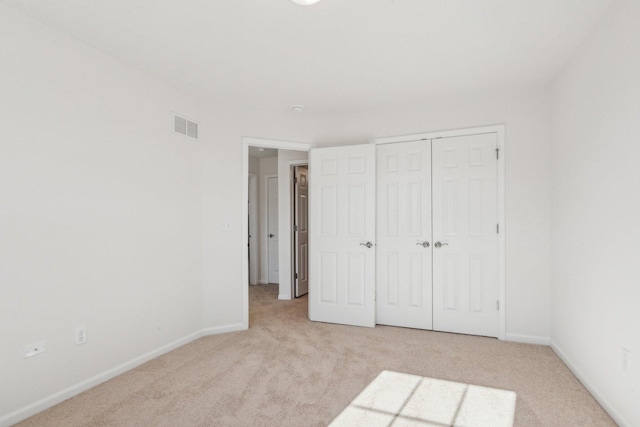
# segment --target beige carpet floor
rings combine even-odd
[[[515,426],[605,426],[616,425],[549,347],[503,342],[495,339],[381,326],[369,329],[311,322],[307,320],[307,298],[290,301],[277,301],[277,285],[250,287],[250,330],[202,338],[147,363],[24,421],[21,426],[327,426],[383,369],[513,391],[517,394]]]

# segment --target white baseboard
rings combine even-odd
[[[506,341],[517,342],[522,343],[542,345],[550,345],[551,342],[549,337],[529,335],[523,334],[507,333],[505,336]]]
[[[591,383],[586,375],[580,370],[576,366],[566,355],[554,341],[550,339],[550,344],[552,349],[571,371],[596,400],[620,427],[630,427],[632,424],[625,420],[597,388]]]
[[[227,325],[216,327],[206,328],[202,330],[202,336],[207,336],[214,335],[231,332],[246,330],[248,328],[244,324],[240,323],[235,324]]]
[[[26,406],[4,416],[0,417],[0,427],[8,427],[81,393],[143,364],[166,353],[189,343],[201,337],[218,334],[243,330],[247,329],[242,323],[204,329],[186,336],[115,367],[100,374],[96,375]]]
[[[203,332],[198,331],[170,343],[133,359],[95,376],[89,378],[15,411],[0,418],[0,427],[8,427],[74,396],[111,379],[166,353],[184,345],[201,337]]]
[[[279,294],[278,297],[279,300],[290,300],[292,299],[290,295],[285,295]]]

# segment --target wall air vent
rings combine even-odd
[[[198,123],[192,121],[180,116],[174,114],[174,132],[181,135],[190,137],[198,140]]]

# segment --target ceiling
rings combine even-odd
[[[323,0],[312,6],[299,6],[287,0],[0,0],[62,31],[174,86],[206,100],[274,110],[289,111],[292,105],[305,105],[305,114],[342,114],[391,105],[418,105],[429,97],[469,91],[546,85],[606,11],[614,0]]]
[[[278,155],[278,151],[277,149],[265,148],[261,148],[250,146],[249,149],[249,156],[252,157],[260,158],[277,157]]]

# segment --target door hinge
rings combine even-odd
[[[298,273],[295,273],[295,279],[298,279]]]
[[[293,180],[294,184],[297,184],[298,180],[297,177],[294,177]]]
[[[500,149],[498,148],[496,148],[496,159],[499,159],[499,153]]]
[[[496,302],[496,309],[499,310],[500,310],[500,302],[498,299]]]
[[[296,225],[294,225],[294,232],[297,232],[298,230],[298,226]]]
[[[497,224],[497,229],[496,227],[497,233],[498,235],[499,233],[499,224]]]

